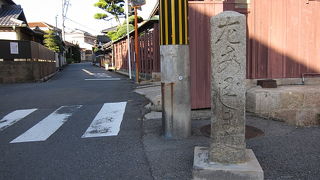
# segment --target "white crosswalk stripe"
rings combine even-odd
[[[37,110],[38,109],[27,109],[23,110],[17,110],[10,113],[4,117],[0,120],[0,131],[1,131],[14,124],[27,116],[33,112]]]
[[[92,121],[90,125],[82,136],[82,138],[114,136],[118,135],[125,111],[127,102],[119,102],[115,103],[104,103],[102,107],[95,117]],[[32,127],[22,134],[14,139],[10,143],[32,142],[41,141],[45,141],[61,127],[66,121],[70,119],[75,112],[83,106],[81,105],[75,105],[71,106],[62,106],[50,114]],[[19,121],[26,117],[30,114],[39,109],[25,109],[23,110],[17,110],[12,112],[8,114],[0,120],[0,131],[1,131]]]
[[[119,103],[105,103],[94,119],[91,124],[87,130],[83,135],[82,138],[96,137],[109,136],[117,136],[120,130],[121,123],[122,121],[126,106],[126,102],[121,102]]]
[[[64,124],[74,112],[82,106],[83,105],[76,105],[74,106],[62,106],[48,116],[37,124],[21,135],[9,143],[31,142],[36,141],[44,141],[48,138]]]

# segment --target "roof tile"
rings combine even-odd
[[[19,26],[23,25],[15,21],[11,19],[19,19],[20,15],[23,14],[23,10],[22,10],[21,6],[17,5],[3,5],[0,9],[0,26],[3,27]]]

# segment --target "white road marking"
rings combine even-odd
[[[98,78],[110,78],[111,76],[105,73],[93,73],[85,69],[83,69],[81,70],[92,76],[94,76]]]
[[[109,74],[103,73],[95,73],[94,76],[98,78],[111,78],[111,76],[107,75]]]
[[[92,122],[89,127],[83,135],[82,138],[96,137],[109,136],[117,136],[120,130],[121,122],[122,122],[127,102],[120,102],[118,103],[105,103]]]
[[[0,120],[0,131],[1,131],[14,124],[27,116],[33,112],[37,110],[38,109],[26,109],[24,110],[17,110],[10,113]]]
[[[48,138],[64,124],[69,118],[77,109],[81,108],[82,105],[76,105],[72,106],[62,106],[48,116],[37,124],[21,135],[9,143],[29,142],[38,141],[44,141]]]
[[[82,71],[86,72],[88,74],[93,76],[94,74],[89,71],[85,69],[82,69]]]
[[[87,81],[117,81],[122,79],[119,78],[106,78],[102,79],[84,79]]]

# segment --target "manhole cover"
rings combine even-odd
[[[252,126],[248,126],[247,124],[246,129],[245,138],[248,139],[255,138],[253,137],[263,136],[264,134],[265,133],[261,130]],[[211,129],[211,125],[207,125],[200,128],[201,133],[205,136],[210,137]]]

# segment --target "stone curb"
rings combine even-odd
[[[36,81],[38,82],[45,82],[52,78],[54,76],[60,71],[58,70],[53,73],[44,77],[39,80]]]

